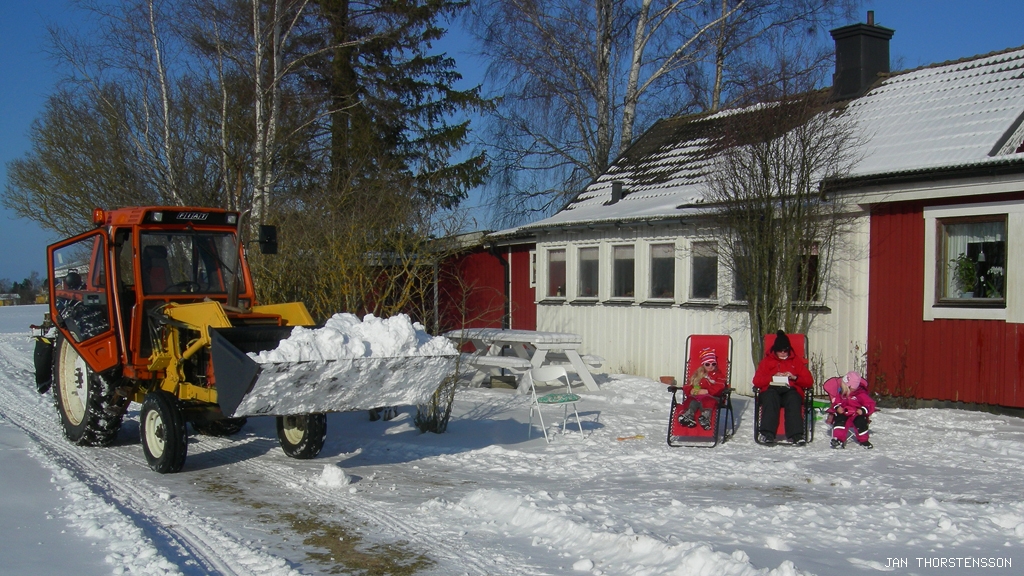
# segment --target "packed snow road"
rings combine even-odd
[[[415,410],[406,406],[395,420],[370,422],[365,413],[331,414],[325,448],[316,460],[286,458],[276,441],[273,419],[255,417],[233,438],[190,435],[188,459],[182,473],[158,476],[146,466],[138,436],[138,415],[133,406],[115,445],[109,448],[72,447],[61,436],[50,398],[33,392],[30,342],[22,328],[42,313],[11,327],[11,312],[0,308],[0,420],[7,429],[21,430],[29,454],[49,477],[55,504],[37,513],[101,550],[110,574],[543,574],[642,575],[681,574],[779,575],[890,572],[897,574],[1017,574],[1024,565],[1024,420],[961,410],[881,410],[872,421],[874,449],[831,450],[823,426],[807,448],[757,446],[752,440],[750,399],[736,397],[738,436],[714,449],[668,448],[664,436],[669,399],[663,385],[641,377],[600,375],[600,392],[581,391],[584,438],[571,432],[547,445],[537,429],[527,442],[528,399],[509,390],[460,389],[447,434],[420,434],[411,423]],[[0,450],[0,492],[8,481],[6,451]],[[38,531],[40,545],[58,547],[54,531]],[[83,555],[81,576],[93,576],[96,559]],[[33,574],[66,574],[42,565]]]
[[[459,538],[439,539],[438,529],[426,531],[394,514],[395,505],[351,496],[348,488],[338,490],[341,485],[352,481],[335,464],[346,455],[326,449],[316,461],[297,461],[286,457],[276,443],[273,418],[251,418],[243,432],[231,439],[190,435],[188,464],[181,474],[159,475],[148,469],[139,444],[138,406],[134,405],[125,419],[118,441],[109,448],[76,447],[63,440],[50,395],[39,395],[33,390],[32,343],[26,332],[0,335],[0,419],[22,430],[39,448],[38,452],[55,475],[66,480],[80,492],[64,512],[84,537],[98,537],[108,548],[107,562],[127,572],[248,575],[309,573],[376,568],[391,573],[434,570],[448,561],[446,573],[455,565],[469,573],[494,573],[478,552],[451,545]],[[328,431],[341,435],[347,415],[334,415]],[[36,307],[32,322],[42,318],[42,308]]]

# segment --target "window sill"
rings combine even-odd
[[[571,301],[570,304],[575,305],[579,305],[590,306],[597,305],[599,302],[596,297],[580,297]]]
[[[605,300],[604,305],[611,306],[631,306],[635,304],[635,300],[631,298],[617,298],[613,299]]]
[[[649,300],[646,300],[638,304],[643,307],[670,307],[675,304],[674,300],[668,299],[653,299]]]
[[[1007,309],[1005,300],[996,301],[983,299],[943,299],[926,308],[925,321],[949,319],[1003,321],[1007,320]]]
[[[684,308],[703,309],[713,309],[719,306],[719,302],[710,300],[693,300],[682,303],[680,306]]]
[[[1006,321],[1007,317],[1007,309],[1001,306],[997,307],[990,306],[948,305],[935,304],[930,306],[926,306],[926,315],[924,320],[927,321],[953,319],[960,320],[979,320]]]
[[[540,305],[562,305],[566,303],[566,299],[563,297],[549,297],[538,301],[537,304]]]
[[[936,308],[944,308],[1005,309],[1006,304],[1004,299],[965,298],[956,298],[954,299],[942,299],[933,305]]]

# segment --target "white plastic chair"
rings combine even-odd
[[[528,430],[528,439],[532,437],[532,419],[535,408],[536,409],[545,438],[546,442],[550,443],[550,438],[547,433],[541,411],[541,405],[552,406],[562,405],[563,409],[563,418],[562,433],[565,433],[568,417],[568,408],[571,403],[582,438],[583,431],[576,405],[582,399],[572,391],[570,380],[564,367],[555,365],[550,365],[531,369],[529,373],[530,377],[531,402],[530,419]],[[551,392],[542,396],[538,396],[535,385],[539,382],[557,382],[561,385],[560,378],[565,380],[566,392]]]

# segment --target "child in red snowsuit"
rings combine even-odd
[[[840,385],[840,393],[833,398],[830,410],[833,414],[833,424],[831,444],[832,448],[845,447],[851,428],[857,441],[862,447],[870,449],[874,447],[869,440],[869,432],[868,428],[869,416],[875,412],[876,404],[867,391],[867,383],[857,372],[850,372],[842,377]]]
[[[718,405],[718,397],[724,390],[726,385],[725,376],[718,368],[717,357],[714,351],[710,348],[702,349],[699,357],[701,364],[695,370],[688,383],[682,387],[686,397],[683,413],[679,417],[680,424],[689,427],[695,427],[698,422],[706,430],[711,429],[711,415]],[[696,413],[699,408],[700,416],[696,418]]]

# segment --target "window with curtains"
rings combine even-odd
[[[651,246],[650,251],[651,262],[650,269],[650,298],[670,299],[674,297],[675,257],[675,244],[657,244]]]
[[[599,250],[596,246],[588,248],[581,248],[578,253],[579,261],[578,297],[585,298],[598,298],[599,264]]]
[[[634,296],[635,271],[635,250],[634,246],[613,246],[613,291],[612,296],[615,298],[630,298]]]
[[[938,220],[938,237],[941,248],[936,277],[938,300],[950,303],[970,303],[1005,304],[1006,252],[1006,235],[1007,223],[1006,214],[980,217],[942,219]]]
[[[546,296],[551,297],[563,298],[566,294],[566,251],[562,249],[547,251],[548,266],[547,271],[548,290]]]

